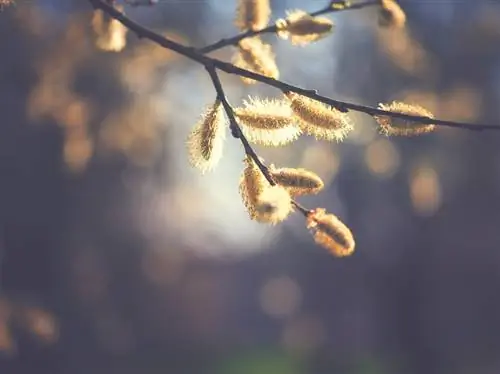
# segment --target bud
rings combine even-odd
[[[290,12],[289,11],[286,19],[280,19],[276,21],[277,33],[279,37],[286,40],[289,37],[293,45],[305,45],[323,38],[331,33],[334,25],[332,21],[325,17],[314,17],[301,10],[295,10]]]
[[[252,30],[258,30],[266,27],[270,19],[271,11],[269,0],[239,0],[236,15],[235,24],[241,31]]]
[[[308,170],[300,168],[297,169],[293,168],[275,168],[274,165],[270,165],[270,172],[274,181],[279,185],[286,189],[292,197],[295,197],[306,194],[316,194],[324,188],[324,184],[320,177],[314,173]]]
[[[380,127],[380,133],[390,136],[390,135],[409,136],[418,135],[434,131],[436,125],[432,124],[423,124],[415,121],[392,117],[385,115],[378,115],[374,117]],[[379,104],[379,109],[392,112],[417,116],[432,118],[434,118],[432,113],[420,106],[416,105],[411,105],[396,101],[389,104]]]
[[[245,136],[250,142],[271,146],[278,146],[286,144],[297,139],[301,132],[300,128],[293,123],[292,112],[287,102],[275,100],[263,100],[251,98],[250,101],[244,101],[245,107],[233,109]]]
[[[214,104],[203,114],[202,118],[189,134],[186,145],[188,150],[190,164],[199,169],[204,173],[211,170],[215,167],[222,157],[223,145],[225,138],[227,125],[224,114],[222,103],[217,99]]]
[[[316,100],[292,92],[288,92],[284,94],[291,101],[291,108],[303,132],[314,136],[318,139],[324,139],[330,141],[336,140],[341,141],[353,128],[346,113],[344,113],[332,107],[326,105]]]
[[[238,67],[275,79],[279,78],[279,71],[276,64],[274,55],[271,49],[271,46],[262,42],[260,38],[256,37],[248,38],[241,40],[238,44],[238,50],[233,59],[233,64]],[[242,81],[247,84],[252,84],[256,81],[245,77],[241,77]]]
[[[308,214],[307,221],[307,227],[313,235],[315,242],[330,251],[335,257],[343,257],[351,255],[355,248],[355,244],[353,236],[349,228],[334,215],[326,213],[325,209],[321,208],[317,208]]]

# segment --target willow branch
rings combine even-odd
[[[232,136],[240,140],[244,148],[246,155],[253,160],[268,182],[272,186],[276,185],[267,166],[263,164],[246,138],[237,122],[232,108],[228,101],[226,96],[215,66],[211,65],[205,66],[211,79],[217,95],[217,99],[221,102],[229,120]],[[292,203],[303,215],[307,217],[310,211],[292,199]]]
[[[373,107],[337,100],[324,96],[320,95],[314,90],[309,90],[244,69],[238,67],[230,63],[204,55],[193,48],[171,40],[140,25],[133,21],[122,13],[106,3],[104,0],[87,0],[92,4],[95,9],[99,9],[118,21],[134,33],[140,38],[145,38],[165,48],[173,51],[185,57],[205,66],[212,66],[227,73],[236,75],[254,80],[276,88],[284,92],[293,92],[318,101],[336,108],[345,112],[350,110],[367,114],[371,116],[387,116],[393,118],[399,118],[416,123],[450,127],[471,130],[500,130],[500,126],[488,124],[481,124],[465,123],[436,119],[432,119],[428,117],[397,113]]]
[[[205,47],[197,49],[197,52],[202,53],[209,53],[223,48],[229,46],[235,45],[242,40],[247,38],[264,34],[277,33],[277,28],[276,24],[271,24],[268,26],[259,30],[248,30],[229,38],[225,38]],[[359,9],[371,6],[375,6],[380,4],[380,0],[366,0],[366,1],[355,3],[350,3],[346,1],[333,1],[320,10],[308,13],[311,16],[316,16],[331,13],[350,10]]]

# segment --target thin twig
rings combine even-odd
[[[217,98],[222,104],[229,120],[232,136],[240,140],[245,150],[246,155],[253,160],[268,182],[272,186],[276,185],[276,183],[273,179],[271,174],[267,166],[263,164],[244,135],[236,119],[232,108],[228,101],[226,96],[215,66],[211,65],[205,66],[211,79],[217,95]],[[310,211],[295,201],[291,200],[293,205],[306,217],[309,215]]]
[[[313,90],[309,90],[244,69],[237,67],[232,64],[200,53],[195,49],[173,41],[142,26],[133,21],[122,13],[106,3],[104,0],[88,0],[96,9],[100,9],[132,31],[140,38],[146,38],[167,49],[171,50],[184,56],[205,66],[212,66],[227,73],[236,75],[254,80],[276,88],[284,92],[293,92],[318,101],[344,111],[351,110],[364,113],[373,116],[387,116],[393,118],[399,118],[416,123],[425,124],[433,124],[437,126],[443,126],[471,130],[500,130],[500,126],[485,124],[464,123],[437,119],[432,119],[428,117],[397,113],[373,107],[336,100],[318,94]]]
[[[195,50],[200,53],[209,53],[224,48],[224,47],[237,45],[241,40],[259,35],[278,32],[276,24],[272,24],[260,30],[248,30],[229,38],[224,38],[212,44],[202,48]],[[317,11],[311,12],[308,14],[313,17],[316,16],[331,13],[343,11],[358,9],[371,6],[379,5],[380,0],[368,0],[361,2],[352,4],[347,2],[339,1],[333,1],[323,8]],[[337,4],[337,7],[333,6]]]

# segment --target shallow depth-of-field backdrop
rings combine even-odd
[[[244,153],[240,143],[228,136],[224,156],[216,170],[203,176],[189,166],[184,141],[205,107],[214,101],[214,89],[203,67],[128,33],[126,47],[120,52],[103,52],[92,27],[92,7],[84,0],[20,0],[0,13],[0,248],[2,253],[0,303],[0,374],[18,374],[494,374],[500,371],[500,131],[479,132],[442,128],[432,134],[411,138],[380,136],[371,117],[355,115],[355,131],[340,145],[304,137],[285,148],[255,148],[266,161],[280,166],[307,167],[322,177],[326,185],[323,193],[299,200],[310,207],[321,206],[341,217],[356,236],[356,252],[348,258],[336,258],[314,243],[298,213],[274,228],[250,220],[237,191]],[[372,105],[393,100],[418,103],[443,119],[500,125],[500,3],[491,0],[447,1],[400,0],[407,17],[406,31],[381,29],[376,9],[334,13],[335,30],[331,36],[301,49],[270,34],[263,38],[273,46],[281,79],[341,100]],[[152,7],[124,7],[129,17],[186,45],[203,46],[238,32],[233,24],[236,4],[234,0],[161,1]],[[226,92],[234,105],[251,95],[273,97],[277,91],[264,85],[245,86],[238,77],[221,74]],[[324,5],[322,0],[272,0],[273,19],[284,16],[286,9],[316,10]],[[231,60],[231,47],[213,53],[216,58]]]

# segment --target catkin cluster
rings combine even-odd
[[[303,135],[309,135],[321,140],[341,142],[354,129],[347,108],[334,107],[297,93],[286,91],[281,98],[261,99],[254,97],[244,100],[241,106],[232,108],[226,101],[224,107],[218,99],[207,110],[188,136],[187,144],[190,163],[204,173],[214,168],[222,156],[224,139],[228,124],[225,118],[224,110],[239,132],[238,137],[244,137],[249,144],[244,143],[246,155],[239,183],[239,190],[243,205],[252,220],[263,223],[276,225],[284,220],[296,209],[306,216],[306,226],[310,231],[316,243],[324,247],[335,256],[344,257],[353,254],[355,242],[351,231],[339,218],[321,208],[308,210],[299,205],[294,199],[301,196],[317,194],[325,187],[322,179],[312,171],[301,168],[266,166],[253,150],[247,149],[250,143],[268,146],[281,146],[291,143]],[[237,14],[235,22],[238,28],[248,34],[237,43],[233,63],[239,67],[275,79],[280,75],[270,44],[263,43],[259,30],[266,29],[270,16],[269,0],[239,0]],[[325,17],[313,16],[301,10],[288,11],[286,18],[278,19],[273,25],[278,37],[290,40],[293,45],[303,46],[321,39],[332,32],[334,23]],[[385,115],[373,115],[382,134],[408,136],[434,131],[434,124],[418,124],[406,119]],[[379,15],[382,25],[394,27],[403,27],[406,20],[405,14],[394,0],[380,0]],[[387,112],[433,118],[433,114],[421,107],[395,101],[387,104],[380,104],[379,108]],[[337,10],[349,7],[349,2],[331,2],[331,8]],[[243,83],[251,84],[256,82],[242,76]]]

